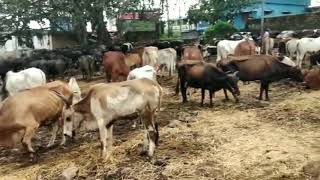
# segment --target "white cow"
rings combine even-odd
[[[301,69],[302,63],[302,62],[307,54],[312,52],[316,52],[320,50],[320,37],[316,38],[303,38],[298,41],[297,50],[297,64]]]
[[[45,73],[41,70],[37,68],[29,68],[27,69],[26,69],[16,73],[11,71],[7,72],[5,80],[5,88],[9,95],[12,96],[16,94],[21,91],[29,89],[46,84],[46,77]]]
[[[237,46],[238,46],[238,44],[246,40],[244,39],[235,41],[229,40],[224,40],[220,41],[217,45],[217,62],[228,57],[228,55],[233,55]]]
[[[131,80],[138,79],[146,78],[155,81],[153,82],[157,82],[157,75],[156,71],[152,66],[148,65],[142,67],[134,69],[128,74],[127,80]],[[139,122],[139,118],[133,122],[133,123],[132,127],[135,128]]]
[[[170,76],[174,73],[176,69],[177,53],[175,49],[171,48],[165,48],[167,49],[162,49],[158,51],[158,64],[160,65],[160,69],[162,72],[163,66],[166,66],[169,72],[169,76]]]
[[[274,39],[272,38],[267,37],[269,38],[264,38],[263,41],[262,45],[264,53],[267,55],[271,55],[272,53],[272,52],[274,45]]]
[[[155,68],[156,69],[158,69],[159,64],[158,63],[158,49],[157,47],[149,46],[150,47],[145,47],[144,50],[142,57],[142,64],[143,66],[148,65],[149,65]]]
[[[299,39],[293,39],[289,40],[286,44],[286,48],[287,54],[290,56],[288,57],[292,59],[296,57],[297,50],[297,46]]]
[[[154,68],[153,67],[149,65],[145,65],[145,66],[138,68],[132,70],[128,75],[127,80],[139,79],[146,78],[147,78],[156,82],[157,82],[156,72]]]
[[[81,99],[81,91],[79,86],[75,78],[73,77],[71,77],[69,81],[68,85],[73,92],[73,99],[72,104],[74,104],[80,101]]]
[[[156,111],[160,111],[162,95],[162,89],[159,84],[149,79],[144,78],[142,79],[138,79],[116,83],[111,83],[107,84],[103,83],[97,84],[91,87],[86,97],[79,102],[64,111],[64,134],[72,138],[73,123],[72,116],[75,112],[91,118],[86,118],[87,123],[94,123],[98,125],[100,137],[102,153],[102,157],[110,157],[112,152],[113,132],[113,126],[114,122],[121,118],[137,113],[143,122],[145,133],[143,150],[148,152],[148,156],[152,157],[159,137],[158,126],[155,115]]]

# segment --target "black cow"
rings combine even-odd
[[[312,69],[313,66],[320,66],[320,51],[316,51],[318,52],[312,52],[310,55],[310,65],[309,69]]]
[[[183,102],[187,102],[187,98],[186,93],[187,87],[201,88],[201,92],[202,96],[201,104],[202,106],[205,96],[205,90],[209,90],[210,98],[210,104],[212,107],[212,94],[217,91],[224,89],[225,94],[227,100],[228,98],[226,92],[226,90],[230,91],[237,102],[238,102],[237,95],[240,95],[239,89],[237,83],[237,78],[234,76],[229,76],[224,72],[219,69],[212,64],[208,63],[202,63],[190,64],[183,62],[179,63],[178,68],[178,72],[180,83],[181,92],[183,100]]]
[[[249,81],[260,80],[261,83],[259,100],[262,100],[263,91],[265,91],[265,100],[269,100],[268,94],[269,84],[276,81],[286,78],[291,78],[299,82],[303,82],[303,75],[300,69],[285,64],[281,62],[282,58],[278,57],[274,57],[269,55],[253,55],[249,56],[237,57],[232,57],[232,59],[225,59],[220,61],[217,66],[221,68],[224,72],[232,72],[232,73],[236,72],[237,77],[244,82]]]
[[[96,65],[97,61],[96,60],[93,56],[89,55],[84,55],[79,58],[79,66],[83,76],[83,80],[84,79],[90,80],[92,78],[93,74],[95,71],[97,66]]]

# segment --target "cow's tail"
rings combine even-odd
[[[7,98],[9,93],[8,92],[6,88],[7,77],[6,76],[3,80],[3,84],[1,89],[2,95],[2,100],[1,98],[2,101]]]
[[[159,96],[158,103],[157,111],[158,110],[160,112],[161,105],[162,103],[163,89],[158,83]]]
[[[289,55],[290,58],[292,58],[291,56],[291,52],[290,54],[288,46],[289,42],[288,44],[289,40],[287,43],[285,43],[286,54]]]
[[[217,44],[217,59],[216,60],[217,62],[221,60],[221,55],[222,55],[220,51],[221,51],[221,46],[220,48]]]
[[[159,136],[160,138],[159,131],[159,124],[157,118],[154,122],[156,134],[155,141],[156,146],[160,145],[159,144]],[[158,105],[157,109],[158,113],[160,112],[161,108],[162,101],[163,91],[162,87],[158,84],[159,94]]]
[[[172,76],[175,71],[176,73],[176,63],[177,59],[177,55],[175,52],[174,56],[173,61],[171,64],[171,69],[170,67],[171,72]]]
[[[42,79],[42,83],[45,84],[46,84],[46,76],[44,72],[40,70],[40,72]]]

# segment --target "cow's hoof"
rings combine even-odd
[[[141,156],[147,156],[148,154],[149,153],[145,150],[143,150],[138,154]]]
[[[29,160],[30,163],[37,163],[39,158],[38,157],[35,153],[30,153]]]
[[[222,100],[223,102],[227,102],[231,99],[227,98]]]

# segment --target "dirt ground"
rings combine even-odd
[[[291,83],[272,83],[269,102],[255,100],[259,92],[259,85],[253,82],[248,85],[243,85],[239,82],[241,92],[240,103],[235,103],[230,95],[230,101],[224,101],[223,92],[216,93],[213,107],[208,106],[208,98],[204,107],[200,107],[200,95],[199,91],[193,95],[188,103],[182,105],[180,96],[174,96],[175,78],[164,77],[160,81],[165,93],[162,111],[157,115],[160,123],[160,144],[156,151],[154,158],[150,160],[145,157],[139,155],[142,146],[143,132],[141,128],[131,129],[132,121],[128,120],[118,120],[114,129],[115,137],[113,157],[107,161],[100,159],[100,144],[97,132],[83,132],[77,135],[76,139],[68,147],[61,147],[58,140],[55,147],[50,149],[44,148],[49,139],[48,129],[44,127],[40,129],[38,135],[34,140],[34,145],[38,151],[39,161],[34,164],[30,164],[26,155],[18,149],[0,148],[0,179],[35,179],[41,175],[41,179],[60,179],[61,172],[73,163],[79,168],[77,179],[184,179],[320,179],[320,91],[312,91],[293,86]],[[84,91],[93,83],[104,82],[103,78],[89,83],[80,81],[80,85]],[[175,128],[168,125],[173,121],[177,122]]]

